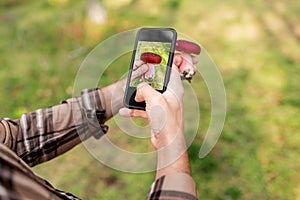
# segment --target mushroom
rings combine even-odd
[[[145,52],[141,54],[140,59],[148,65],[148,69],[147,71],[142,78],[143,79],[149,80],[153,80],[153,79],[155,75],[155,66],[158,64],[160,64],[162,59],[160,55],[153,53],[149,52]]]
[[[194,74],[196,73],[197,69],[194,65],[192,56],[199,55],[201,51],[201,49],[199,45],[195,43],[189,41],[183,40],[177,40],[176,43],[176,50],[181,52],[181,57],[182,55],[183,60],[179,68],[179,70],[181,74],[182,77],[186,79],[190,82]]]

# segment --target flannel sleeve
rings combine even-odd
[[[12,150],[30,166],[32,166],[49,160],[59,155],[64,153],[91,136],[99,138],[108,131],[108,127],[104,123],[106,120],[105,111],[102,106],[99,89],[87,89],[82,91],[81,96],[68,99],[61,102],[61,104],[47,108],[41,109],[22,115],[20,119],[10,120],[12,119],[0,119],[0,143],[2,143]]]
[[[61,191],[55,188],[45,180],[35,174],[27,164],[20,158],[10,149],[5,145],[0,143],[0,199],[28,199],[51,200],[58,200],[63,199],[78,200],[79,198],[69,193]]]
[[[197,189],[192,177],[190,175],[183,173],[177,173],[175,174],[169,174],[161,177],[154,182],[151,187],[149,193],[147,197],[147,200],[197,200]]]

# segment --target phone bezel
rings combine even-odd
[[[166,90],[168,84],[174,56],[176,41],[177,37],[177,33],[174,29],[170,28],[142,28],[137,32],[131,61],[130,66],[127,83],[126,82],[126,87],[124,99],[124,103],[125,107],[133,109],[145,110],[146,105],[145,102],[138,102],[134,101],[134,98],[136,94],[136,87],[130,87],[130,83],[132,72],[133,64],[134,64],[137,47],[139,41],[160,42],[170,42],[171,44],[170,52],[167,67],[164,81],[163,88],[162,90],[156,90],[162,93]],[[131,105],[130,101],[131,99],[133,103]]]

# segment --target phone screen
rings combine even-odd
[[[145,110],[145,102],[136,102],[135,99],[136,91],[136,87],[141,83],[146,82],[151,86],[158,91],[162,93],[166,90],[168,82],[170,75],[172,63],[174,55],[177,34],[175,30],[170,28],[143,28],[138,31],[135,43],[130,66],[130,72],[128,76],[124,100],[124,105],[129,108],[140,109]],[[135,68],[137,62],[147,64],[148,68],[147,72],[138,77],[132,75],[136,69]]]
[[[166,76],[166,72],[168,65],[170,54],[171,47],[171,43],[167,42],[156,42],[142,41],[138,41],[135,58],[134,62],[140,61],[144,61],[148,66],[148,70],[146,73],[139,77],[133,80],[131,80],[130,87],[135,87],[139,84],[143,82],[147,83],[155,89],[158,90],[163,90],[165,80]],[[152,57],[148,58],[148,63],[144,60],[143,59],[148,52],[148,56],[156,56],[156,57],[152,59],[158,59],[159,63],[157,62],[152,61],[151,62],[151,58]]]

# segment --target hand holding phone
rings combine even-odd
[[[165,92],[161,94],[148,84],[142,84],[138,85],[137,89],[137,93],[135,99],[138,101],[147,101],[146,111],[134,109],[123,108],[119,110],[119,115],[126,117],[139,117],[149,119],[151,131],[152,136],[156,136],[151,138],[152,143],[156,149],[159,149],[166,145],[170,142],[172,142],[174,138],[179,132],[183,131],[183,97],[184,91],[178,67],[182,62],[182,57],[178,56],[173,62],[172,71],[168,85],[168,86]]]
[[[136,88],[140,83],[146,82],[156,90],[162,93],[166,90],[170,75],[171,68],[174,55],[177,34],[175,30],[170,28],[141,28],[137,34],[129,72],[126,87],[124,102],[125,107],[130,108],[136,109],[145,110],[145,102],[135,102]],[[140,64],[145,64],[149,67],[146,73],[139,77],[133,77],[132,73]]]

